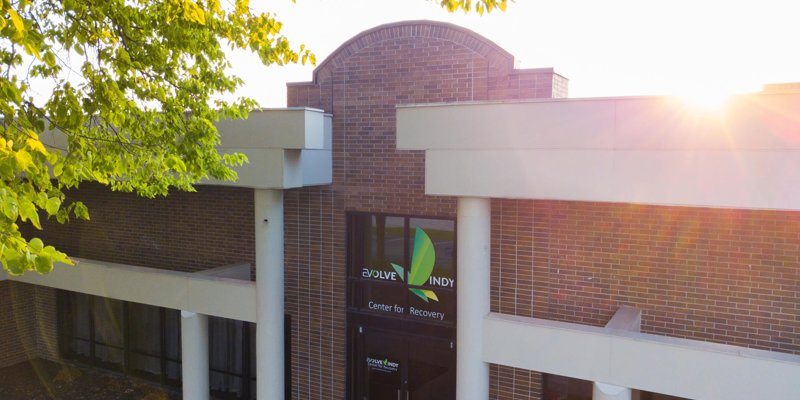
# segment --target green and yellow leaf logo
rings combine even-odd
[[[408,277],[408,285],[417,287],[409,287],[409,291],[419,297],[426,302],[433,300],[438,302],[438,298],[432,290],[418,288],[427,282],[433,270],[436,258],[434,245],[429,236],[421,228],[417,227],[415,232],[414,247],[412,255],[411,267]],[[405,268],[392,262],[392,266],[399,277],[403,280],[405,273]]]

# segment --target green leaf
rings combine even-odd
[[[14,157],[17,162],[21,170],[27,170],[33,162],[31,155],[24,149],[20,149],[20,150],[14,153]]]
[[[18,206],[17,202],[15,198],[10,196],[5,196],[0,203],[0,212],[9,219],[13,221],[17,219],[19,215]]]
[[[41,230],[41,227],[37,210],[35,206],[30,200],[24,200],[19,203],[19,215],[22,221],[30,220],[31,222],[36,228]]]
[[[13,8],[9,8],[8,10],[9,16],[11,20],[14,27],[18,32],[23,33],[25,30],[24,24],[20,16]]]
[[[56,197],[52,197],[47,200],[46,205],[46,210],[49,216],[50,215],[55,215],[58,211],[60,207],[61,203],[60,199]]]
[[[427,298],[438,302],[439,300],[436,294],[431,290],[427,290],[421,289],[421,291]]]
[[[424,291],[420,289],[414,288],[409,288],[409,291],[414,294],[427,303],[428,301],[429,303],[428,298]]]
[[[391,265],[395,271],[398,276],[399,276],[401,281],[404,281],[405,279],[405,269],[401,266],[394,263],[391,263]]]
[[[53,261],[50,257],[44,256],[37,256],[34,261],[34,267],[37,273],[44,274],[50,272],[53,268]]]
[[[44,245],[41,239],[37,238],[32,238],[28,243],[29,248],[36,253],[38,253],[42,251],[44,247]]]
[[[426,283],[433,270],[435,262],[435,250],[432,242],[428,235],[421,228],[417,227],[415,232],[414,247],[412,257],[412,261],[408,281],[409,285],[420,286]]]
[[[21,275],[25,270],[27,265],[24,258],[20,257],[15,257],[13,258],[5,258],[4,263],[6,269],[11,275],[16,276]]]

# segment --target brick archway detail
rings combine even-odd
[[[364,49],[388,40],[416,37],[426,37],[444,40],[459,44],[482,56],[488,61],[490,69],[507,71],[513,69],[514,59],[512,55],[490,40],[468,29],[444,22],[428,21],[406,21],[382,25],[362,32],[340,46],[315,69],[313,74],[315,84],[324,81],[331,76],[332,72],[345,63],[348,58]]]

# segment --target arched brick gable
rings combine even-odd
[[[447,23],[434,21],[406,21],[382,25],[362,32],[341,45],[314,70],[313,81],[317,83],[326,80],[337,67],[341,67],[349,57],[365,49],[389,40],[424,37],[445,40],[461,45],[480,55],[487,60],[490,69],[506,72],[512,69],[514,64],[514,57],[495,43],[468,29]]]

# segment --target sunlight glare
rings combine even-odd
[[[726,90],[720,90],[712,88],[702,88],[702,90],[697,90],[680,93],[676,96],[689,108],[706,113],[715,114],[721,114],[727,107],[732,97],[738,93],[734,91]]]

